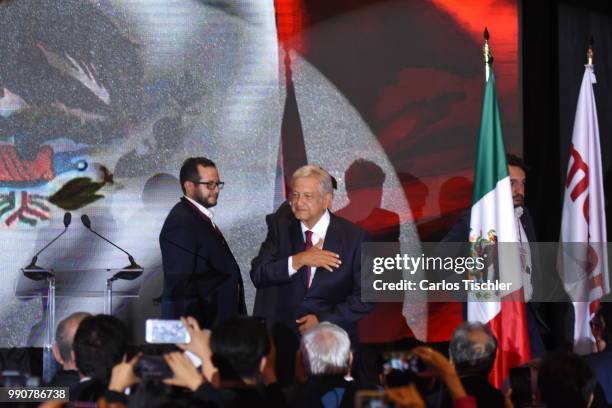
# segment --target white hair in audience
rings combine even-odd
[[[322,322],[305,333],[302,338],[300,348],[304,365],[309,375],[325,375],[340,374],[344,375],[348,373],[351,359],[350,354],[350,340],[346,331],[337,325],[327,322]]]

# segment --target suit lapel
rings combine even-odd
[[[235,259],[223,235],[219,229],[215,227],[211,219],[207,215],[203,213],[192,203],[184,197],[181,197],[181,200],[186,207],[191,209],[198,218],[203,220],[208,229],[216,236],[220,239],[222,245],[233,259],[237,266],[237,262]]]
[[[214,225],[212,221],[207,215],[203,213],[192,203],[188,200],[183,197],[181,199],[183,203],[193,211],[200,218],[205,221],[211,231],[219,237],[224,245],[227,246],[227,244],[223,235],[219,229]]]
[[[305,245],[303,235],[301,229],[300,221],[296,219],[291,222],[290,231],[291,246],[292,250],[291,253],[295,254],[296,253],[304,251]]]
[[[330,223],[326,232],[325,237],[323,244],[323,249],[339,254],[340,254],[340,232],[338,229],[338,225],[335,219],[335,217],[330,211]],[[309,289],[312,289],[317,283],[320,279],[321,274],[326,274],[330,272],[320,266],[317,269],[311,285]]]
[[[291,254],[295,254],[301,252],[305,250],[305,246],[304,237],[301,228],[301,224],[299,220],[293,219],[290,225]],[[306,290],[307,286],[305,279],[305,272],[304,267],[297,271],[298,276],[299,274],[299,279]]]

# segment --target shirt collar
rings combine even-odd
[[[186,199],[196,206],[196,208],[209,218],[212,220],[214,216],[214,215],[211,211],[194,200],[186,196],[184,196],[185,198]]]
[[[524,210],[522,206],[518,206],[514,208],[515,216],[517,218],[521,218],[524,212]]]
[[[324,213],[314,226],[310,229],[318,238],[323,239],[325,236],[330,223],[330,215],[328,210],[326,209]],[[308,229],[303,222],[300,222],[301,228],[303,235],[305,235],[305,233]]]

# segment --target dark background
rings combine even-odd
[[[527,205],[534,216],[539,241],[557,241],[559,237],[563,197],[563,184],[567,170],[568,149],[571,142],[575,110],[586,61],[586,51],[590,36],[594,39],[594,67],[597,83],[594,87],[598,112],[606,201],[608,235],[612,229],[610,211],[612,168],[612,4],[606,1],[530,1],[524,0],[521,5],[523,85],[524,156],[531,169],[528,175]]]

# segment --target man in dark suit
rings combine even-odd
[[[216,166],[211,160],[201,157],[187,159],[180,170],[180,181],[184,196],[171,210],[165,221],[160,234],[160,243],[164,273],[164,287],[162,299],[162,318],[177,318],[188,315],[194,316],[202,327],[210,328],[215,322],[241,314],[246,314],[243,284],[239,267],[219,228],[214,222],[212,213],[209,209],[217,204],[219,193],[224,183],[220,181]]]
[[[333,196],[332,180],[329,174],[317,166],[308,165],[300,168],[293,174],[290,201],[293,217],[268,216],[266,220],[268,225],[268,234],[257,256],[253,261],[250,276],[257,290],[254,309],[254,314],[265,318],[275,337],[279,351],[279,357],[285,353],[285,359],[295,360],[290,350],[297,351],[298,335],[313,327],[321,321],[328,321],[344,328],[351,337],[353,344],[357,344],[356,333],[357,322],[371,309],[371,305],[361,302],[361,245],[367,234],[355,225],[329,212]],[[280,367],[279,378],[293,374]],[[287,350],[280,350],[280,344],[292,343]]]
[[[541,261],[533,219],[525,205],[525,187],[528,168],[521,158],[512,154],[507,154],[508,169],[511,185],[514,208],[514,217],[516,221],[520,249],[523,283],[525,292],[528,329],[531,349],[531,357],[536,358],[544,356],[545,344],[549,350],[563,346],[572,337],[571,330],[572,325],[566,320],[571,318],[571,308],[569,304],[560,302],[536,302],[540,299],[565,297],[562,293],[563,287],[558,277],[550,267],[543,268],[539,265]],[[444,238],[442,242],[467,242],[469,234],[470,222],[470,213],[467,212]]]

